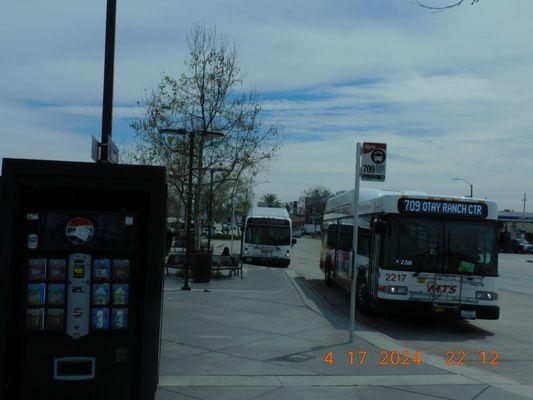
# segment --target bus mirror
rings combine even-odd
[[[380,235],[384,235],[387,233],[388,227],[388,223],[385,221],[377,221],[374,225],[374,230],[376,234]]]
[[[293,238],[291,242],[292,247],[293,246],[297,243],[297,239]]]

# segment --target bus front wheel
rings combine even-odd
[[[373,313],[373,310],[370,304],[369,298],[368,287],[367,283],[365,278],[358,278],[356,282],[356,302],[357,308],[362,314],[366,314],[368,315]]]
[[[333,284],[332,269],[328,267],[326,267],[325,270],[325,285],[328,286],[332,286]]]

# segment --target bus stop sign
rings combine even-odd
[[[365,142],[362,146],[361,169],[361,179],[365,181],[385,181],[386,163],[386,143],[371,143]]]

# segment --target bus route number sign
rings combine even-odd
[[[364,142],[362,145],[361,170],[361,179],[365,181],[385,181],[386,161],[386,143],[372,143]]]

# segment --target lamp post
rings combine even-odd
[[[469,185],[470,187],[470,198],[473,198],[473,187],[472,183],[466,180],[467,179],[459,178],[454,178],[451,180],[459,181],[463,181]]]
[[[184,278],[184,285],[181,290],[190,290],[189,281],[189,269],[191,266],[191,237],[190,233],[192,209],[193,187],[193,175],[194,153],[194,149],[195,137],[197,133],[208,136],[224,136],[221,132],[214,131],[194,130],[188,131],[183,128],[167,128],[159,130],[160,134],[189,135],[188,173],[187,201],[186,208],[185,228],[186,234],[186,262]]]

